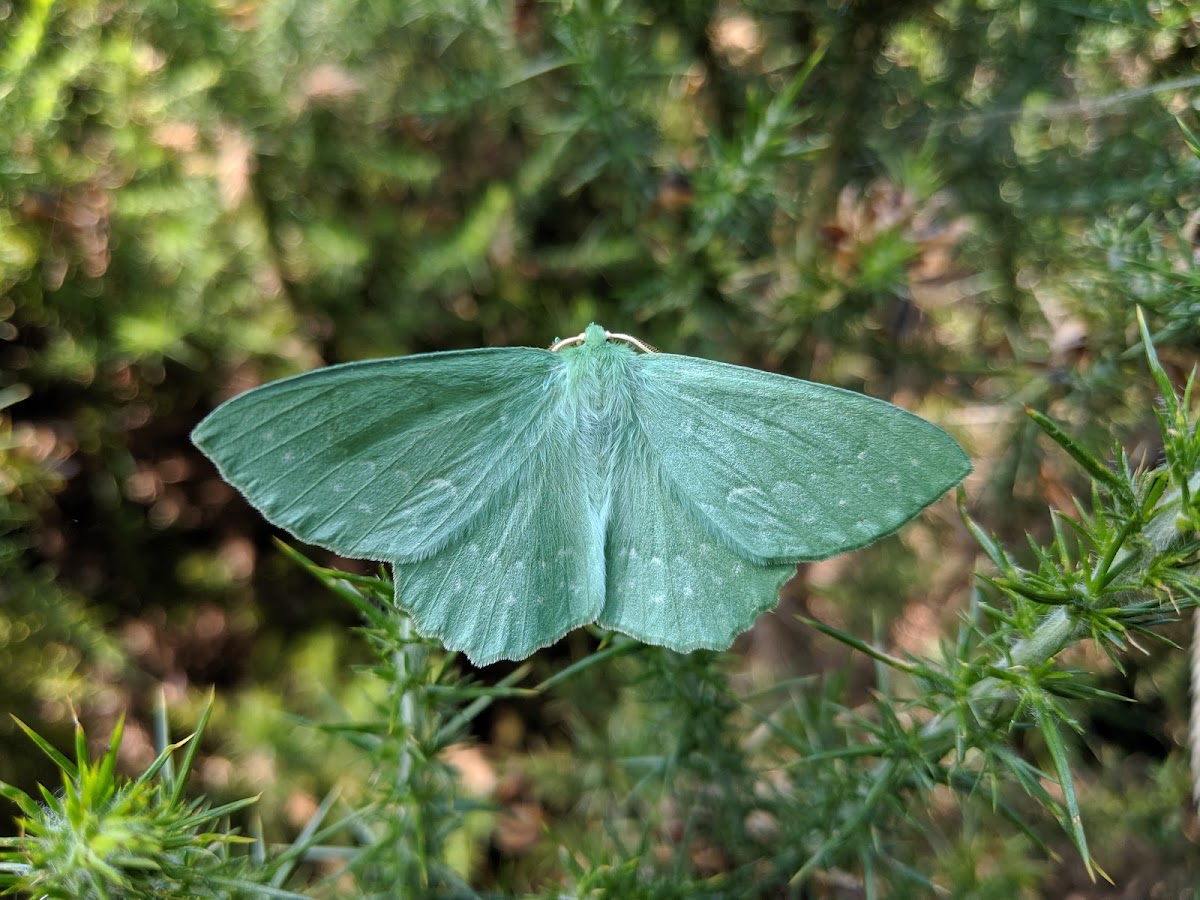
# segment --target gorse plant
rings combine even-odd
[[[771,837],[743,845],[724,836],[723,852],[752,849],[743,859],[727,859],[720,874],[688,883],[701,893],[766,896],[774,886],[804,884],[831,872],[857,871],[870,893],[909,884],[916,893],[940,889],[961,897],[978,888],[974,866],[965,882],[945,884],[947,872],[923,866],[911,840],[918,836],[938,844],[936,820],[915,810],[932,810],[937,792],[948,787],[964,806],[979,805],[1007,819],[1036,844],[1046,846],[1039,818],[1055,817],[1091,872],[1096,866],[1086,840],[1067,735],[1083,730],[1078,716],[1091,700],[1126,700],[1096,686],[1092,675],[1060,662],[1063,652],[1083,640],[1093,641],[1120,667],[1125,652],[1200,600],[1200,537],[1193,522],[1197,436],[1189,381],[1182,398],[1174,393],[1142,322],[1147,361],[1164,398],[1159,415],[1165,460],[1158,467],[1136,470],[1121,450],[1107,466],[1043,415],[1030,415],[1092,477],[1091,503],[1078,505],[1074,517],[1052,510],[1053,539],[1046,547],[1032,541],[1026,555],[1008,551],[968,517],[967,525],[996,571],[983,574],[958,635],[943,644],[940,658],[898,657],[844,632],[810,620],[810,624],[874,659],[881,666],[874,701],[862,707],[843,707],[834,696],[779,686],[796,699],[773,706],[735,696],[705,661],[692,661],[659,682],[655,694],[677,692],[674,707],[687,723],[677,734],[699,737],[709,771],[691,786],[704,811],[684,816],[694,842],[698,821],[758,823]],[[690,701],[688,671],[699,665],[711,696],[699,706]],[[745,718],[761,726],[752,740],[730,742],[727,736],[745,732]],[[662,757],[662,771],[679,772],[681,759]],[[694,858],[682,868],[694,878],[698,867]],[[693,718],[698,709],[711,726],[705,729]],[[619,866],[611,871],[615,885],[624,876]],[[1030,747],[1029,732],[1041,738]]]
[[[362,798],[362,806],[343,823],[330,826],[330,830],[348,834],[354,848],[334,851],[354,876],[357,887],[366,895],[386,896],[399,884],[430,893],[469,891],[463,874],[450,865],[448,847],[456,832],[465,827],[467,816],[478,807],[478,800],[460,797],[456,778],[445,757],[445,750],[463,739],[470,722],[498,698],[528,695],[530,691],[512,686],[528,675],[528,666],[520,667],[493,685],[481,685],[464,676],[451,655],[440,652],[436,642],[414,635],[408,617],[393,606],[393,588],[388,578],[353,576],[313,565],[290,549],[286,551],[363,616],[363,632],[376,660],[370,671],[386,686],[374,720],[322,724],[318,726],[343,737],[365,754],[371,769],[369,794]]]
[[[75,723],[75,760],[69,759],[21,721],[17,724],[62,772],[62,788],[56,792],[40,787],[40,800],[17,788],[0,782],[0,794],[21,809],[20,837],[0,839],[0,885],[6,892],[66,900],[72,898],[224,897],[251,889],[258,895],[295,896],[288,892],[271,890],[241,878],[250,861],[243,856],[230,856],[228,846],[246,840],[221,827],[222,820],[253,803],[255,797],[213,807],[201,799],[187,799],[184,790],[212,710],[211,698],[192,736],[164,747],[148,768],[133,780],[117,773],[117,760],[124,729],[124,717],[117,721],[104,754],[92,759],[82,724]],[[176,763],[173,756],[182,749],[182,758]]]
[[[1177,616],[1194,602],[1195,390],[1176,393],[1200,340],[1195,233],[1200,142],[1175,124],[1195,107],[1195,4],[1184,0],[906,0],[890,4],[689,0],[334,0],[191,3],[0,0],[0,670],[10,711],[60,748],[70,745],[73,720],[101,721],[157,685],[218,685],[221,700],[195,765],[214,806],[254,793],[263,839],[242,846],[162,779],[112,774],[112,791],[80,788],[103,764],[33,752],[10,716],[0,716],[0,775],[33,802],[0,801],[29,826],[4,848],[6,877],[69,875],[66,851],[99,847],[128,892],[479,895],[784,896],[833,891],[998,898],[1070,895],[1092,859],[1131,895],[1183,894],[1199,882],[1182,742],[1186,668]],[[270,529],[186,442],[202,413],[247,387],[327,363],[464,347],[537,345],[595,320],[655,346],[860,390],[946,424],[973,454],[967,529],[945,504],[852,561],[802,567],[789,599],[823,634],[777,617],[746,639],[746,654],[682,656],[582,629],[518,667],[478,670],[416,636],[388,598],[388,581],[336,572],[318,555],[315,581],[270,545]],[[1161,362],[1145,375],[1131,304],[1139,303]],[[64,816],[69,805],[80,822],[136,822],[96,845]],[[150,853],[162,870],[125,865]],[[468,791],[464,757],[480,770]]]
[[[42,792],[42,803],[7,785],[3,794],[21,807],[23,836],[5,840],[4,885],[49,896],[218,896],[252,889],[280,894],[289,877],[308,881],[311,893],[345,892],[349,876],[358,896],[389,896],[401,885],[417,896],[475,896],[471,873],[479,857],[463,847],[499,825],[501,808],[461,793],[446,751],[468,737],[470,724],[494,703],[597,691],[638,713],[575,720],[571,771],[542,774],[544,790],[572,793],[571,801],[543,824],[549,834],[592,834],[559,862],[564,888],[579,895],[601,890],[648,897],[767,897],[831,879],[858,882],[870,893],[970,895],[979,888],[977,868],[958,859],[982,839],[969,823],[999,816],[1034,846],[1051,846],[1041,821],[1055,818],[1090,871],[1102,871],[1086,840],[1070,738],[1090,702],[1125,699],[1097,686],[1091,674],[1061,662],[1065,651],[1084,640],[1097,645],[1120,668],[1126,651],[1200,601],[1195,475],[1200,451],[1192,401],[1193,375],[1179,396],[1158,361],[1146,324],[1139,318],[1146,359],[1164,398],[1157,412],[1164,457],[1156,467],[1139,469],[1119,449],[1107,464],[1040,413],[1032,419],[1091,479],[1090,503],[1051,513],[1052,540],[1014,553],[966,516],[966,523],[993,569],[981,575],[963,623],[937,656],[899,655],[811,618],[809,624],[875,661],[877,678],[870,702],[846,704],[840,679],[787,681],[750,695],[732,687],[721,656],[705,652],[682,655],[619,638],[535,686],[527,663],[490,686],[463,675],[453,655],[414,635],[387,578],[356,576],[300,562],[359,613],[382,691],[376,719],[320,725],[362,750],[372,773],[357,796],[323,803],[296,844],[271,858],[227,852],[235,837],[212,826],[252,801],[211,808],[182,794],[211,705],[190,741],[165,747],[148,771],[132,781],[115,775],[119,724],[103,757],[91,762],[80,727],[74,762],[25,729],[64,773],[63,793]],[[954,853],[928,854],[921,845],[945,848],[938,794],[948,790],[963,810]],[[327,816],[349,801],[349,814],[331,823]],[[316,864],[333,867],[326,878],[313,875]],[[170,758],[188,743],[178,769]]]
[[[826,624],[808,623],[874,660],[880,666],[872,702],[848,707],[838,696],[839,683],[785,682],[753,696],[731,688],[721,657],[704,652],[682,656],[622,639],[531,691],[514,687],[528,672],[521,667],[491,689],[462,682],[450,658],[410,634],[404,616],[390,605],[390,583],[320,570],[319,575],[364,613],[382,677],[393,687],[381,722],[343,728],[379,765],[378,795],[361,816],[374,825],[356,833],[367,845],[351,857],[362,888],[374,894],[395,883],[465,891],[465,871],[454,876],[445,864],[447,838],[475,804],[459,805],[439,755],[481,709],[501,697],[596,689],[634,702],[641,713],[619,733],[576,721],[575,751],[572,810],[546,827],[572,833],[601,830],[608,838],[562,861],[577,893],[604,890],[636,896],[766,896],[836,876],[859,881],[873,894],[889,884],[891,896],[940,890],[961,897],[979,888],[975,866],[954,867],[921,851],[922,842],[940,842],[936,795],[947,788],[965,809],[1006,820],[1034,846],[1050,846],[1042,821],[1055,818],[1090,871],[1100,871],[1084,835],[1070,735],[1081,730],[1080,715],[1091,701],[1127,700],[1097,686],[1092,674],[1062,663],[1063,653],[1085,639],[1103,649],[1119,669],[1126,651],[1200,600],[1194,491],[1189,488],[1200,449],[1191,401],[1191,379],[1180,398],[1165,375],[1142,323],[1147,362],[1164,395],[1159,415],[1165,458],[1160,466],[1138,470],[1119,449],[1107,465],[1039,412],[1032,419],[1091,477],[1090,501],[1069,514],[1051,511],[1053,539],[1021,553],[1008,550],[967,516],[965,521],[994,570],[981,574],[964,622],[935,658],[896,655]],[[980,835],[967,830],[955,841],[965,852]],[[583,773],[599,764],[604,777],[592,780]]]
[[[841,758],[876,759],[863,786],[865,800],[852,803],[842,826],[825,835],[817,849],[806,848],[798,877],[866,848],[886,848],[899,820],[911,819],[912,797],[944,784],[966,799],[973,797],[991,804],[1032,836],[1036,825],[1024,820],[1006,786],[1021,787],[1042,811],[1058,819],[1091,872],[1094,863],[1087,844],[1064,732],[1082,731],[1076,711],[1089,700],[1124,699],[1094,686],[1091,674],[1064,666],[1058,659],[1066,649],[1087,638],[1104,651],[1119,669],[1126,651],[1200,601],[1200,534],[1195,524],[1194,484],[1200,445],[1190,401],[1194,374],[1179,398],[1158,361],[1141,313],[1138,318],[1149,368],[1164,397],[1158,416],[1165,460],[1158,467],[1136,470],[1120,448],[1107,466],[1044,415],[1029,411],[1035,422],[1092,478],[1090,505],[1078,504],[1073,517],[1052,509],[1053,541],[1044,547],[1031,539],[1028,554],[1009,552],[967,516],[968,527],[996,571],[983,574],[957,638],[943,645],[941,659],[899,658],[828,626],[812,624],[908,678],[908,696],[880,685],[879,699],[869,714],[848,711],[861,730],[860,740],[809,758],[809,765]],[[1016,738],[1027,728],[1041,734],[1044,763],[1030,758]],[[1032,565],[1017,561],[1029,555]]]

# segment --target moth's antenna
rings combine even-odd
[[[582,342],[585,338],[585,334],[581,333],[575,336],[558,340],[549,347],[550,352],[557,352],[566,347]]]
[[[624,341],[634,346],[644,352],[652,354],[658,352],[655,348],[630,335],[619,333],[614,333],[605,331],[606,338],[611,339]]]
[[[623,341],[632,345],[643,352],[652,354],[658,352],[655,348],[630,335],[610,332],[606,330],[605,335],[606,339]],[[552,352],[557,352],[566,347],[581,343],[585,340],[586,332],[557,341],[548,348]]]

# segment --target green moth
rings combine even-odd
[[[637,340],[593,325],[549,348],[494,348],[433,353],[333,366],[267,384],[229,400],[203,419],[192,440],[267,519],[301,540],[344,556],[392,563],[397,603],[411,614],[418,631],[466,654],[477,664],[524,657],[591,622],[676,651],[726,647],[776,601],[796,564],[860,548],[895,530],[969,474],[971,466],[961,447],[941,429],[895,406],[849,391],[704,359],[655,352]]]

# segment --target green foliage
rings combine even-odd
[[[341,856],[364,896],[387,896],[396,885],[407,885],[436,897],[467,889],[465,878],[472,859],[453,860],[456,833],[468,827],[470,814],[480,808],[477,801],[460,797],[444,751],[463,739],[469,724],[498,698],[526,696],[532,692],[514,686],[528,675],[528,667],[520,667],[490,686],[464,675],[454,663],[455,655],[441,652],[438,642],[415,636],[408,616],[393,606],[393,587],[387,578],[356,577],[315,566],[291,549],[285,550],[364,617],[362,632],[374,655],[370,671],[384,689],[371,714],[361,720],[320,724],[319,728],[341,736],[362,753],[370,765],[369,793],[344,823],[330,830],[348,832],[355,848]]]
[[[1091,857],[1132,895],[1190,891],[1196,880],[1181,746],[1187,715],[1184,631],[1167,621],[1194,601],[1195,398],[1182,389],[1197,352],[1196,173],[1194,103],[1194,3],[919,0],[881,4],[594,0],[447,3],[344,0],[187,3],[0,2],[0,664],[9,708],[58,747],[71,745],[71,702],[89,724],[128,707],[127,744],[144,732],[144,696],[163,682],[198,706],[195,685],[219,681],[218,752],[200,754],[198,792],[263,792],[264,833],[289,848],[261,880],[329,896],[412,877],[430,893],[722,896],[847,889],[890,896],[1063,896],[1091,889],[1082,860]],[[383,676],[355,669],[368,652],[342,635],[358,617],[269,549],[269,532],[189,449],[185,437],[205,411],[243,388],[322,363],[468,346],[538,344],[595,319],[664,348],[866,390],[948,425],[977,463],[965,504],[978,546],[941,509],[849,563],[804,569],[793,587],[801,612],[856,649],[844,667],[826,639],[770,624],[733,657],[682,659],[577,635],[531,661],[535,695],[483,697],[507,672],[473,671],[398,633],[378,643]],[[2,777],[35,798],[47,771],[6,717],[0,725]],[[450,733],[477,744],[502,786],[469,797],[448,761]],[[368,722],[361,758],[285,724],[280,706],[319,721]],[[979,548],[988,570],[972,592],[965,587]],[[1142,361],[1151,341],[1159,362],[1148,379]],[[1133,306],[1145,310],[1143,348]]]
[[[1008,808],[1002,785],[1021,786],[1045,812],[1057,818],[1090,869],[1094,865],[1083,829],[1064,732],[1083,730],[1072,711],[1082,700],[1121,699],[1095,686],[1085,672],[1064,668],[1055,659],[1070,646],[1085,638],[1107,653],[1117,668],[1137,636],[1156,637],[1154,629],[1200,603],[1199,540],[1194,522],[1195,502],[1188,484],[1194,482],[1200,442],[1191,401],[1191,378],[1181,400],[1162,371],[1139,313],[1148,362],[1165,398],[1158,417],[1167,460],[1159,467],[1135,472],[1119,448],[1115,465],[1108,467],[1039,412],[1029,414],[1093,478],[1090,507],[1079,505],[1074,519],[1052,511],[1053,540],[1047,547],[1029,541],[1036,568],[1018,564],[1014,556],[968,518],[968,527],[998,573],[979,578],[1006,602],[998,606],[984,594],[975,594],[970,615],[954,644],[943,645],[943,660],[899,659],[832,628],[813,623],[827,633],[915,680],[920,691],[910,700],[887,696],[877,709],[878,721],[863,721],[869,740],[850,752],[857,757],[879,756],[871,782],[880,799],[900,796],[915,785],[947,784],[967,798],[981,794],[1002,810]],[[1011,735],[1028,727],[1041,733],[1047,766],[1041,771],[1012,749]],[[805,866],[809,870],[853,833],[836,834]],[[854,827],[880,827],[879,808],[870,808]],[[1045,790],[1046,781],[1058,782],[1061,800]]]
[[[268,891],[239,877],[242,866],[227,855],[226,846],[240,839],[219,827],[221,820],[254,802],[253,798],[213,807],[201,800],[187,800],[182,794],[212,709],[211,700],[195,732],[188,738],[163,748],[150,766],[134,780],[116,774],[125,718],[118,719],[104,754],[92,760],[82,725],[75,723],[75,760],[71,760],[18,719],[21,729],[53,761],[62,774],[62,789],[57,793],[39,785],[39,799],[11,785],[0,782],[0,794],[21,808],[20,836],[0,841],[0,885],[7,893],[24,892],[47,898],[110,897],[226,897],[244,892],[290,897],[286,892]],[[184,748],[182,759],[176,765],[173,754]]]
[[[5,672],[5,692],[8,713],[27,716],[48,708],[65,707],[64,699],[71,696],[80,700],[91,699],[104,691],[88,675],[98,667],[119,672],[124,662],[113,638],[104,632],[101,616],[75,592],[57,582],[48,567],[23,564],[36,542],[38,520],[53,508],[55,495],[62,490],[65,481],[61,470],[67,456],[48,429],[22,424],[15,427],[9,415],[10,407],[28,399],[29,387],[17,382],[0,391],[0,572],[4,572],[4,591],[0,611],[0,670]],[[26,753],[7,746],[0,750],[0,767],[11,779],[27,779],[35,774]],[[16,729],[0,726],[0,734],[15,736]]]
[[[439,897],[465,892],[476,859],[454,868],[451,835],[470,833],[469,816],[484,807],[459,799],[443,757],[471,721],[498,700],[561,693],[588,696],[601,689],[618,700],[614,717],[585,711],[572,722],[576,772],[566,780],[572,807],[548,827],[569,834],[602,834],[560,861],[572,896],[598,891],[645,897],[763,896],[821,882],[830,873],[856,871],[869,890],[888,885],[897,897],[948,889],[957,896],[1008,896],[1036,885],[1038,874],[1011,837],[1001,851],[1011,860],[1001,879],[977,880],[978,856],[1000,850],[989,838],[1002,820],[1033,846],[1049,846],[1042,820],[1055,818],[1089,870],[1101,873],[1085,834],[1070,735],[1083,732],[1078,714],[1091,703],[1127,700],[1098,686],[1092,675],[1060,661],[1069,649],[1086,640],[1106,652],[1119,669],[1127,649],[1200,601],[1196,530],[1188,521],[1195,502],[1186,488],[1199,442],[1191,399],[1170,393],[1160,418],[1167,459],[1157,468],[1135,471],[1122,453],[1108,466],[1040,413],[1030,415],[1092,477],[1091,501],[1071,518],[1053,512],[1053,539],[1045,547],[1031,540],[1027,565],[969,518],[966,524],[996,572],[984,575],[956,637],[943,643],[940,657],[896,656],[841,630],[810,619],[809,624],[878,663],[872,701],[852,707],[838,699],[843,683],[782,682],[754,695],[733,688],[721,657],[705,653],[683,655],[621,639],[530,690],[515,686],[530,674],[524,665],[488,688],[460,675],[453,656],[412,635],[407,617],[391,604],[391,583],[308,566],[324,583],[362,613],[386,696],[376,719],[330,727],[364,751],[374,764],[372,800],[343,827],[360,847],[344,856],[360,893],[374,897],[403,882]],[[946,790],[959,807],[958,837],[948,840],[930,812]],[[1148,336],[1142,329],[1152,375],[1164,377]]]
[[[1008,844],[1012,862],[1003,880],[975,881],[976,855],[992,852],[993,818],[1005,819],[1036,845],[1048,840],[1039,821],[1054,817],[1090,870],[1097,869],[1085,833],[1068,735],[1081,731],[1078,712],[1092,702],[1124,699],[1095,685],[1092,675],[1059,662],[1066,650],[1086,639],[1109,653],[1118,669],[1128,647],[1200,600],[1194,494],[1189,488],[1199,443],[1191,397],[1170,393],[1159,414],[1166,460],[1154,469],[1135,471],[1121,452],[1107,465],[1042,414],[1030,415],[1092,479],[1091,502],[1071,518],[1055,513],[1052,542],[1031,545],[1027,564],[968,518],[970,531],[992,564],[954,641],[943,643],[940,658],[897,656],[827,624],[809,623],[877,662],[877,681],[871,702],[850,707],[838,699],[843,683],[781,682],[756,695],[734,689],[721,658],[707,653],[680,655],[622,638],[531,689],[518,686],[531,674],[526,664],[488,686],[462,674],[453,655],[412,634],[410,621],[393,603],[390,581],[324,569],[288,552],[362,616],[374,674],[383,688],[374,716],[322,727],[357,747],[369,765],[368,789],[343,820],[325,824],[333,796],[315,813],[301,838],[269,867],[213,849],[234,839],[211,824],[251,801],[211,808],[181,796],[211,704],[191,740],[165,747],[144,774],[131,782],[114,776],[121,724],[101,759],[90,761],[81,727],[77,728],[75,762],[22,726],[64,773],[64,793],[41,792],[43,803],[11,786],[3,794],[21,806],[23,836],[6,840],[5,885],[53,896],[219,896],[264,883],[275,894],[302,862],[340,860],[323,892],[353,876],[356,896],[385,896],[401,883],[428,896],[468,896],[479,852],[459,849],[479,840],[479,814],[494,823],[495,807],[460,795],[446,752],[463,740],[468,726],[495,703],[573,691],[618,697],[617,716],[591,712],[573,723],[577,770],[567,780],[575,799],[548,829],[598,835],[562,861],[560,890],[582,897],[598,890],[645,897],[762,896],[820,882],[831,873],[857,871],[866,886],[887,884],[898,897],[952,888],[960,895],[983,896],[1030,887],[1036,874]],[[961,809],[960,831],[948,853],[931,811],[939,791],[948,791]],[[1170,389],[1144,326],[1145,353],[1156,381]],[[171,756],[186,743],[188,750],[176,770]]]

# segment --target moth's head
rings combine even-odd
[[[584,330],[584,345],[592,349],[596,349],[606,343],[608,333],[602,326],[592,323]]]

